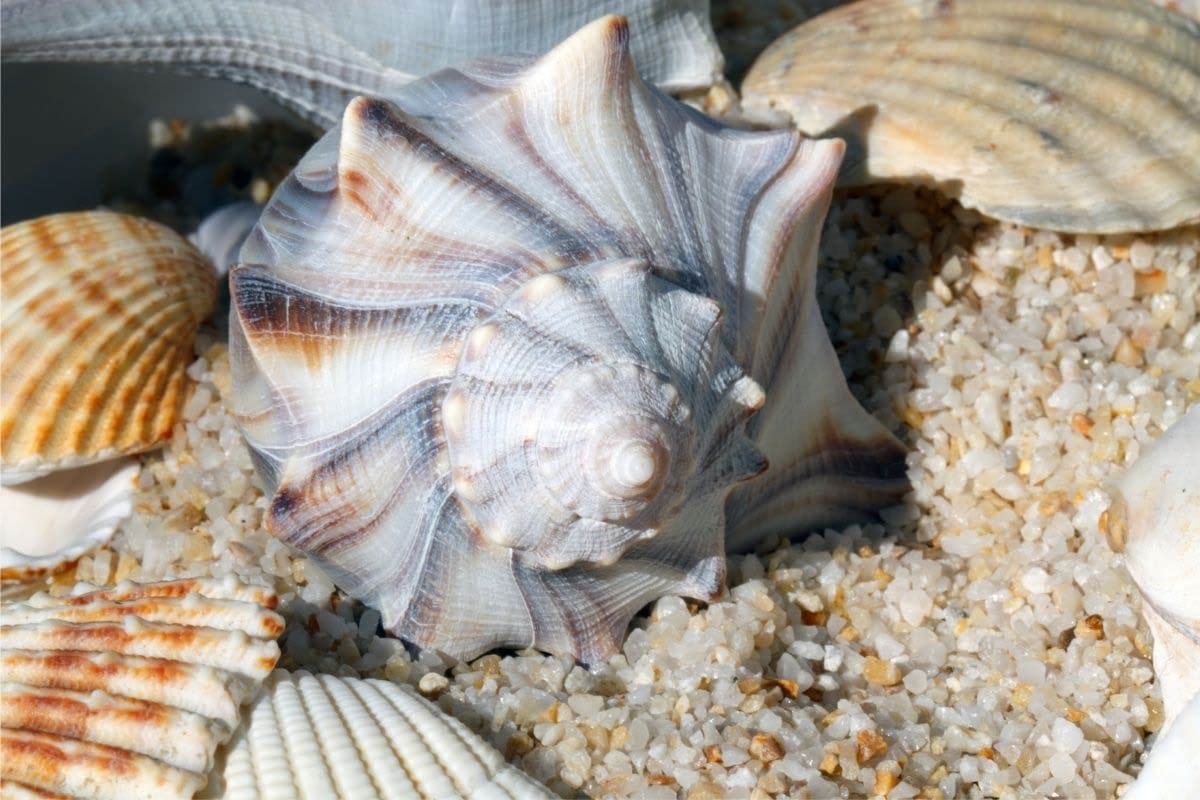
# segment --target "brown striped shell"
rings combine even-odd
[[[84,465],[157,447],[169,436],[187,391],[186,366],[191,360],[191,343],[197,326],[211,313],[216,297],[215,275],[207,260],[186,240],[159,224],[127,215],[104,211],[56,214],[0,229],[0,279],[5,287],[0,303],[0,332],[5,346],[0,372],[0,477],[7,486],[56,470]]]
[[[280,655],[274,639],[283,631],[283,619],[271,609],[278,603],[271,591],[243,584],[231,577],[144,584],[124,583],[106,590],[80,584],[72,597],[58,598],[39,593],[22,604],[4,606],[0,631],[0,695],[0,776],[5,796],[45,792],[80,798],[149,799],[188,798],[205,785],[218,745],[230,737],[240,722],[240,706],[251,698]]]
[[[725,128],[642,83],[633,66],[625,21],[611,16],[590,24],[542,58],[474,63],[409,85],[391,101],[356,98],[337,127],[313,147],[268,205],[231,273],[234,410],[271,498],[265,524],[275,536],[311,554],[344,590],[378,608],[388,629],[420,645],[466,657],[498,646],[531,646],[593,662],[617,651],[631,616],[666,592],[711,599],[723,592],[726,545],[749,547],[767,534],[803,532],[827,523],[867,518],[904,491],[903,450],[850,396],[815,304],[814,277],[817,240],[842,150],[840,141],[808,142],[791,131],[749,133]]]
[[[969,206],[1001,219],[1054,230],[1106,233],[1170,228],[1200,220],[1200,22],[1138,0],[865,0],[836,9],[800,25],[770,46],[755,63],[742,86],[744,107],[749,114],[785,111],[806,135],[844,137],[851,146],[841,181],[854,185],[880,180],[905,180],[937,185]]]

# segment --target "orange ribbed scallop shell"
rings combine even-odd
[[[212,268],[199,251],[174,232],[148,220],[106,211],[55,214],[0,229],[0,279],[3,283],[0,324],[4,355],[0,373],[0,447],[4,484],[16,483],[56,469],[82,465],[153,448],[169,436],[183,402],[194,332],[214,307],[217,282]]]

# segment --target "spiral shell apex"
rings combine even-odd
[[[726,516],[744,546],[766,531],[859,516],[896,497],[902,485],[901,448],[849,396],[816,309],[812,286],[816,239],[842,151],[841,142],[806,142],[791,132],[748,133],[727,129],[646,86],[633,70],[625,21],[606,16],[538,59],[483,61],[412,83],[391,101],[357,98],[275,194],[231,271],[235,411],[272,499],[266,523],[274,535],[312,554],[343,589],[380,609],[387,628],[411,641],[465,658],[496,646],[531,646],[593,662],[616,651],[632,614],[663,593],[713,599],[723,591]]]

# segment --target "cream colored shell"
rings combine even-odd
[[[851,145],[841,180],[852,185],[886,179],[935,184],[988,215],[1036,227],[1070,231],[1113,232],[1170,228],[1200,219],[1200,23],[1142,0],[874,0],[845,5],[800,25],[770,46],[754,64],[743,84],[743,106],[750,115],[784,111],[809,136],[841,136]]]
[[[120,523],[132,513],[139,465],[136,459],[123,457],[72,469],[60,470],[14,486],[0,486],[0,582],[7,584],[27,582],[70,569],[83,555],[109,541]]]
[[[191,344],[196,327],[211,313],[216,295],[215,274],[206,259],[182,237],[153,222],[107,211],[56,214],[0,229],[0,275],[4,288],[0,304],[0,330],[5,354],[0,368],[0,478],[8,485],[59,469],[83,465],[158,447],[170,434],[187,390],[186,367],[191,360]]]
[[[1125,565],[1143,597],[1142,611],[1154,637],[1153,663],[1163,694],[1165,732],[1188,703],[1200,693],[1200,404],[1189,411],[1144,452],[1121,477],[1113,489],[1113,501],[1106,518],[1108,537],[1114,549],[1124,553]]]
[[[239,706],[250,698],[276,663],[280,652],[274,640],[283,630],[283,619],[272,610],[277,601],[273,593],[227,578],[140,584],[124,583],[109,590],[80,585],[72,596],[60,599],[39,593],[22,604],[3,606],[0,630],[0,727],[0,770],[5,796],[42,791],[82,798],[145,799],[188,798],[204,786],[218,745],[232,735],[240,716]]]
[[[343,798],[357,800],[424,798],[443,800],[547,800],[555,795],[505,761],[500,753],[463,725],[405,686],[379,680],[366,680],[279,670],[268,678],[266,692],[250,708],[245,725],[226,748],[218,778],[203,796],[231,800]]]

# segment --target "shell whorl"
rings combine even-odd
[[[723,591],[726,512],[730,491],[775,460],[794,454],[823,485],[841,487],[839,460],[812,459],[783,416],[763,407],[775,384],[785,405],[807,382],[778,380],[778,361],[813,351],[822,376],[816,398],[875,425],[849,398],[812,299],[815,241],[843,148],[838,142],[808,142],[787,131],[748,133],[726,129],[643,84],[632,67],[625,22],[610,16],[593,23],[541,58],[473,64],[413,83],[390,102],[359,97],[347,107],[342,123],[313,147],[268,205],[231,273],[235,413],[272,498],[266,522],[271,533],[313,555],[343,589],[380,609],[386,628],[411,641],[464,657],[498,646],[530,646],[591,661],[613,654],[631,617],[650,600],[670,592],[708,599]],[[789,507],[785,483],[764,483],[737,505],[740,517],[763,502]],[[825,495],[817,517],[795,511],[802,523],[859,503],[848,490],[831,502]],[[746,424],[765,415],[770,441],[750,441]],[[800,330],[814,344],[794,345]]]
[[[531,563],[558,570],[581,561],[613,564],[633,542],[650,539],[677,516],[686,498],[716,489],[761,470],[761,459],[745,456],[754,447],[738,429],[744,449],[732,456],[726,438],[711,433],[721,428],[721,416],[746,418],[761,404],[762,392],[722,351],[718,337],[719,309],[712,300],[683,290],[653,275],[650,265],[632,258],[571,268],[533,277],[469,333],[441,411],[455,491],[467,519],[490,544],[519,550]]]

